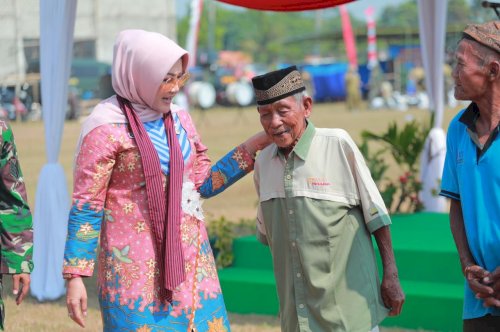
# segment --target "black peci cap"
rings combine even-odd
[[[286,68],[274,71],[252,78],[252,82],[254,89],[257,102],[258,105],[266,105],[295,94],[305,90],[305,86],[300,73],[294,65]]]

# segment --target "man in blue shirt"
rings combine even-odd
[[[495,21],[477,25],[469,25],[464,31],[455,56],[457,62],[452,75],[455,82],[454,96],[458,100],[469,100],[473,102],[455,117],[450,124],[447,136],[447,152],[442,181],[441,195],[451,198],[450,213],[450,225],[466,281],[463,315],[465,332],[472,331],[500,331],[500,173],[499,169],[500,161],[500,59],[500,21]]]

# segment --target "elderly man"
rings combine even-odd
[[[455,84],[454,94],[456,99],[473,101],[468,107],[460,112],[450,123],[447,136],[447,152],[442,179],[441,195],[451,198],[450,213],[450,224],[466,280],[463,316],[464,322],[464,331],[500,331],[500,191],[498,187],[500,183],[500,140],[499,136],[500,108],[500,21],[476,25],[469,25],[464,31],[456,52],[456,65],[452,74]]]
[[[389,228],[390,221],[386,208],[360,152],[348,133],[340,129],[317,129],[309,119],[312,109],[312,100],[306,93],[300,73],[293,66],[256,77],[252,80],[258,104],[257,108],[262,126],[274,143],[262,151],[256,160],[254,178],[259,200],[257,223],[259,241],[270,246],[272,255],[280,305],[281,326],[283,331],[377,331],[379,323],[388,315],[399,315],[404,301],[394,257]],[[381,254],[383,269],[383,279],[380,285],[370,233],[374,235]]]

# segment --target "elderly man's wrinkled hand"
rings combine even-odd
[[[389,316],[396,316],[400,314],[402,309],[403,304],[405,300],[405,295],[401,287],[397,273],[385,273],[382,281],[381,290],[382,299],[386,307],[390,309]]]
[[[468,283],[470,288],[478,298],[486,299],[494,295],[494,290],[489,284],[486,280],[491,277],[490,272],[477,265],[470,265],[465,268],[465,277]]]
[[[500,267],[497,267],[494,271],[482,279],[481,283],[488,286],[493,289],[493,295],[487,296],[485,294],[477,293],[476,296],[483,299],[485,307],[500,307]]]

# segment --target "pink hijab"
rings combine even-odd
[[[151,108],[157,91],[162,81],[178,59],[182,58],[183,71],[186,71],[188,60],[188,53],[174,42],[161,34],[142,30],[131,29],[121,31],[118,35],[114,46],[112,70],[112,86],[117,94],[130,101],[141,122],[155,121],[163,115]],[[82,130],[77,149],[78,154],[83,138],[93,129],[107,123],[128,123],[127,119],[121,110],[115,95],[100,102],[93,110],[82,126]],[[178,105],[172,104],[171,111],[175,112],[181,109]]]

